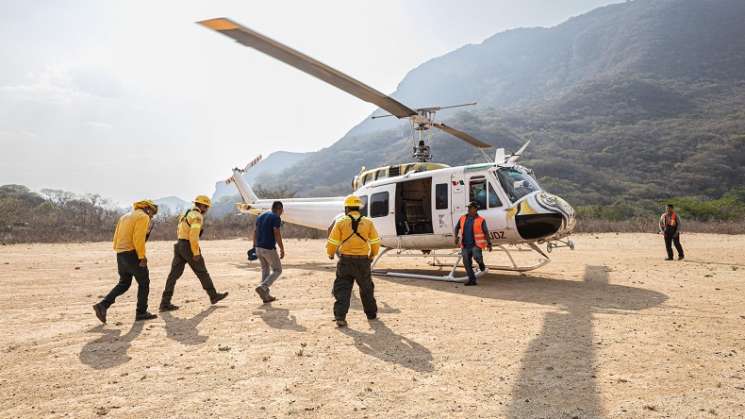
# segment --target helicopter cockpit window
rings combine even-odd
[[[489,208],[497,208],[502,207],[502,204],[491,182],[488,185]]]
[[[389,212],[389,192],[379,192],[371,195],[370,200],[370,215],[372,218],[383,217],[387,216]]]
[[[540,189],[536,181],[527,174],[515,168],[500,168],[497,172],[500,183],[512,202],[514,202],[527,195]]]
[[[487,182],[485,178],[481,177],[471,178],[469,185],[469,201],[476,201],[479,205],[479,209],[486,209],[487,199]]]

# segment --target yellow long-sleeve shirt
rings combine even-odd
[[[136,209],[120,217],[117,223],[113,239],[113,249],[118,253],[135,250],[139,259],[144,259],[146,256],[146,238],[150,221],[150,217],[141,209]]]
[[[356,219],[360,217],[360,212],[352,211],[347,215],[337,220],[333,227],[327,241],[326,250],[329,257],[333,256],[338,248],[340,254],[344,255],[365,256],[374,257],[378,254],[380,247],[380,239],[373,223],[370,219],[365,217],[360,220],[357,231],[362,238],[353,233],[351,215]]]
[[[194,206],[185,216],[181,216],[177,229],[177,235],[179,240],[189,240],[191,250],[193,255],[200,255],[201,253],[199,243],[200,233],[202,229],[203,219],[202,213]]]

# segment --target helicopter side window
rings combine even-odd
[[[515,168],[500,168],[497,172],[500,183],[512,202],[515,202],[525,196],[540,189],[536,181],[527,174]]]
[[[370,173],[368,173],[364,175],[362,179],[362,185],[366,184],[371,180],[372,174]]]
[[[375,175],[375,180],[376,180],[387,177],[386,174],[386,169],[381,169],[377,171]]]
[[[497,208],[502,207],[502,204],[491,182],[489,182],[488,187],[489,208]]]
[[[482,177],[472,178],[469,184],[469,201],[476,201],[479,205],[479,209],[486,209],[487,199],[487,193],[486,189],[487,185],[486,179]]]
[[[436,210],[448,209],[448,183],[443,183],[441,184],[436,184],[435,198],[436,204]]]
[[[360,208],[360,213],[363,217],[368,215],[368,196],[366,195],[359,196],[363,204]]]
[[[389,192],[379,192],[371,195],[370,200],[370,215],[372,218],[383,217],[387,216],[389,212]]]

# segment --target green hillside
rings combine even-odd
[[[575,206],[622,204],[641,199],[648,208],[667,198],[686,196],[701,200],[717,199],[745,182],[745,0],[637,0],[601,8],[551,28],[529,28],[502,32],[477,45],[469,45],[420,65],[406,76],[393,96],[412,107],[477,100],[480,106],[465,111],[441,114],[444,121],[492,144],[514,151],[522,142],[518,137],[534,139],[523,162],[533,167],[544,187],[567,198]],[[409,126],[402,122],[366,119],[329,148],[313,153],[272,182],[290,185],[302,195],[342,194],[351,191],[351,179],[364,166],[371,167],[409,160],[411,143]],[[433,137],[434,160],[454,165],[484,160],[478,152],[439,131]]]

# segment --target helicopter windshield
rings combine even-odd
[[[497,173],[500,183],[512,202],[515,202],[521,198],[533,192],[541,190],[540,188],[535,180],[528,174],[516,168],[512,167],[513,168],[501,168],[497,170]]]

